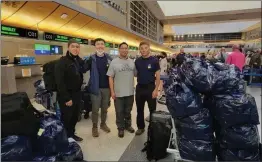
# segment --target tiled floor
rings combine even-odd
[[[77,124],[77,134],[85,139],[81,144],[80,144],[82,148],[84,155],[85,160],[92,161],[119,161],[117,160],[124,161],[145,161],[145,155],[140,152],[146,139],[146,133],[140,137],[135,137],[135,135],[127,132],[125,133],[125,137],[122,139],[118,138],[117,133],[117,128],[115,122],[115,112],[113,104],[112,104],[108,112],[108,125],[111,129],[111,133],[107,134],[101,131],[100,132],[100,136],[97,138],[93,138],[91,133],[92,129],[92,124],[91,119],[82,119],[82,121]],[[247,88],[247,93],[249,93],[255,97],[260,116],[260,122],[261,120],[261,88]],[[129,147],[135,147],[137,150],[137,152],[131,155],[127,155],[125,151]],[[135,121],[136,113],[136,108],[134,104],[132,112],[132,117],[133,121],[132,122],[135,129],[136,127]],[[149,115],[147,107],[145,110],[145,115]],[[162,106],[158,105],[158,109],[166,109]],[[259,127],[260,138],[261,136],[261,124]],[[130,145],[131,141],[135,142]]]

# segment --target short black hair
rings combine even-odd
[[[100,38],[96,38],[94,41],[94,44],[96,44],[96,42],[100,41],[104,41],[102,42],[106,43],[104,39]]]
[[[80,44],[77,40],[73,39],[70,39],[68,42],[68,48],[71,44],[75,43]]]
[[[130,46],[125,42],[121,42],[123,43],[120,43],[118,48],[121,49],[119,48],[123,45],[127,45],[128,48]]]
[[[147,42],[144,41],[140,43],[139,46],[140,48],[143,44],[144,45],[150,46],[151,45]]]
[[[167,57],[167,53],[165,52],[161,52],[161,54],[165,57]]]

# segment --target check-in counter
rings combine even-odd
[[[10,93],[21,92],[25,92],[28,94],[29,98],[33,98],[36,91],[35,90],[34,83],[38,80],[42,78],[43,73],[41,69],[41,64],[23,65],[19,65],[9,64],[7,65],[2,65],[1,67],[1,71],[2,75],[1,76],[1,93]]]

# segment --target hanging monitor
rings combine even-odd
[[[51,51],[50,53],[50,45],[42,44],[35,44],[35,54],[38,55],[50,55]]]
[[[50,51],[51,55],[63,55],[63,47],[61,46],[55,45],[51,45],[50,47]]]

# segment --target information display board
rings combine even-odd
[[[110,48],[114,48],[113,43],[106,42],[105,45],[105,47]]]
[[[63,42],[67,42],[71,39],[75,39],[76,40],[81,44],[87,44],[88,46],[88,39],[77,38],[63,35],[56,34],[50,33],[46,33],[45,31],[44,36],[44,40],[53,41]]]
[[[3,25],[1,25],[1,34],[3,35],[10,36],[19,37],[28,38],[37,39],[38,37],[38,31],[34,30],[27,29],[15,27]]]

